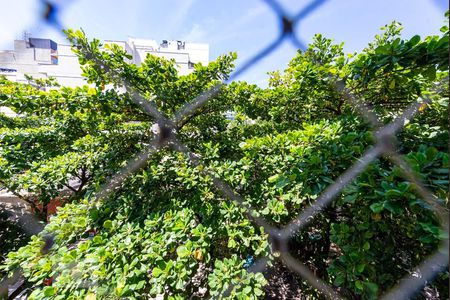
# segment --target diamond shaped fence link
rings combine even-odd
[[[290,254],[288,248],[288,240],[306,225],[341,193],[342,189],[364,171],[368,165],[380,156],[384,156],[401,169],[405,178],[410,181],[415,190],[430,206],[441,221],[441,227],[448,235],[448,215],[432,193],[424,186],[405,160],[395,149],[396,133],[403,128],[405,121],[410,120],[417,112],[420,105],[429,101],[425,99],[412,104],[396,119],[383,127],[377,116],[368,109],[363,102],[346,89],[340,80],[335,86],[368,122],[372,124],[375,132],[375,144],[364,153],[353,166],[340,175],[332,184],[325,189],[312,205],[306,208],[293,220],[282,228],[275,228],[258,215],[252,207],[224,181],[219,178],[203,164],[200,156],[190,151],[176,136],[177,131],[183,124],[184,120],[197,112],[199,108],[220,92],[221,86],[232,81],[279,47],[285,40],[289,40],[295,47],[305,50],[304,42],[295,34],[295,27],[306,17],[317,10],[327,0],[315,0],[291,16],[277,0],[263,0],[278,18],[280,32],[279,36],[233,72],[229,78],[213,86],[179,109],[171,119],[158,110],[152,99],[147,100],[137,91],[132,88],[132,84],[120,76],[119,72],[111,69],[93,55],[90,55],[92,61],[119,81],[131,96],[131,100],[144,112],[155,119],[155,137],[146,150],[133,158],[95,194],[94,201],[105,199],[120,188],[129,175],[137,172],[146,166],[152,155],[163,148],[169,148],[185,154],[194,166],[203,166],[202,174],[212,177],[213,185],[223,196],[236,203],[245,210],[247,217],[257,225],[264,227],[271,243],[273,254],[287,267],[298,274],[329,299],[340,299],[341,297],[331,286],[318,277],[307,267]],[[448,265],[448,257],[449,247],[448,240],[444,240],[437,251],[416,267],[414,272],[401,280],[396,286],[382,296],[382,299],[407,299],[413,296],[428,282]],[[50,1],[42,0],[41,2],[45,10],[42,16],[44,22],[60,32],[64,27],[59,18],[63,5],[57,5]],[[11,283],[21,278],[20,270],[17,270],[12,278],[3,280],[0,284],[0,294],[4,295]],[[268,267],[269,258],[261,258],[256,263],[246,271],[250,272],[262,272]],[[33,232],[39,227],[37,220],[30,218],[22,223],[26,231]],[[53,245],[53,238],[49,235],[41,252],[47,253]],[[86,287],[93,286],[95,282],[87,283]],[[232,285],[226,293],[230,293]]]

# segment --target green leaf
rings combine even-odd
[[[365,268],[365,264],[362,263],[362,264],[357,265],[356,268],[357,273],[361,273],[363,272]]]
[[[338,276],[337,274],[335,281],[334,280],[334,285],[339,286],[340,286],[346,281],[345,276],[344,276],[340,274]]]
[[[256,287],[254,289],[254,293],[257,297],[258,295],[258,297],[263,295],[263,291],[260,289]]]
[[[183,258],[189,256],[191,253],[187,248],[185,245],[182,245],[178,247],[176,251],[178,256],[178,257]]]
[[[401,214],[403,213],[403,209],[401,205],[397,202],[393,201],[385,201],[382,206],[391,212],[395,214]]]
[[[43,291],[44,296],[48,297],[53,296],[56,292],[56,291],[55,287],[51,286],[48,286],[44,288]]]
[[[354,204],[356,200],[358,196],[358,194],[357,193],[353,193],[355,194],[346,195],[343,199],[345,202],[353,204],[353,202]]]
[[[287,185],[289,184],[289,179],[287,177],[283,176],[281,176],[277,181],[276,186],[278,189],[282,189],[283,188]]]
[[[103,242],[103,240],[101,236],[100,235],[96,235],[92,240],[93,242],[99,244]]]
[[[385,192],[385,194],[386,196],[391,197],[398,197],[403,195],[404,194],[400,191],[395,189],[390,189]]]
[[[432,180],[431,182],[436,185],[441,185],[445,186],[448,185],[449,181],[447,180]]]
[[[157,267],[153,268],[152,272],[152,276],[155,277],[159,277],[162,273],[163,275],[164,271]]]
[[[422,73],[426,78],[427,76],[427,79],[431,81],[434,80],[435,80],[436,76],[436,70],[434,66],[431,66],[429,67],[422,72]]]
[[[213,279],[212,279],[208,281],[208,285],[213,289],[214,289],[216,288],[218,284],[217,281],[216,281]]]
[[[378,289],[379,289],[377,284],[370,282],[364,282],[364,285],[369,292],[370,294],[375,295],[378,293]]]
[[[395,79],[392,79],[389,84],[389,89],[394,89],[396,85],[396,83]]]
[[[176,283],[175,288],[179,290],[182,290],[184,287],[184,281],[180,279],[176,281]]]
[[[252,289],[252,287],[250,286],[246,286],[242,291],[244,294],[249,295],[251,293]]]
[[[384,46],[379,46],[375,49],[375,53],[378,54],[383,54],[385,55],[390,54],[390,46],[388,45],[382,45]]]
[[[367,241],[366,241],[363,246],[363,249],[367,251],[368,250],[370,249],[370,243]]]
[[[103,227],[106,229],[111,229],[112,227],[112,221],[110,220],[106,220],[105,222],[104,220]]]
[[[146,283],[146,282],[145,280],[141,280],[141,282],[140,280],[136,286],[136,290],[140,290],[144,288]]]
[[[415,35],[407,42],[411,45],[409,46],[413,46],[417,44],[420,40],[420,36],[419,35]]]
[[[96,220],[98,218],[99,214],[99,213],[98,209],[94,208],[92,208],[89,213],[91,219]]]
[[[268,178],[268,182],[271,183],[275,182],[276,181],[277,181],[280,176],[280,174],[275,174],[277,175],[274,175]]]
[[[383,203],[382,202],[378,202],[376,203],[372,203],[374,204],[370,205],[370,209],[375,213],[379,213],[383,211],[384,207]]]
[[[96,295],[94,293],[90,292],[86,295],[86,296],[84,300],[96,300]]]
[[[236,242],[233,238],[229,238],[228,243],[228,248],[235,248],[237,246]]]

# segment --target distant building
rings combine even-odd
[[[54,77],[60,85],[72,87],[87,84],[81,75],[81,71],[78,59],[72,51],[70,45],[58,44],[49,39],[33,38],[27,38],[26,40],[14,40],[14,50],[6,50],[0,51],[0,75],[6,76],[9,80],[19,82],[27,82],[25,74],[30,75],[35,78],[43,78]],[[128,53],[132,55],[132,62],[138,65],[143,61],[148,53],[169,59],[174,59],[179,69],[179,74],[184,75],[192,72],[194,63],[201,63],[205,65],[209,62],[209,44],[190,43],[181,41],[171,41],[163,40],[162,43],[158,43],[154,40],[138,39],[131,38],[127,41],[115,41],[107,40],[103,43],[112,43],[117,44],[124,48]]]

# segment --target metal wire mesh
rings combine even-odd
[[[146,99],[115,71],[110,69],[100,60],[93,60],[96,64],[120,81],[132,96],[132,100],[141,110],[155,119],[156,137],[146,150],[131,160],[97,192],[96,199],[103,199],[120,188],[125,179],[145,166],[152,155],[161,149],[167,147],[186,154],[194,166],[203,165],[202,172],[213,178],[214,187],[230,200],[244,208],[249,219],[259,226],[263,226],[269,237],[273,252],[277,253],[282,263],[290,269],[298,274],[329,299],[341,299],[340,295],[330,286],[311,272],[307,266],[292,256],[288,249],[288,241],[295,234],[300,231],[309,223],[340,194],[344,187],[364,171],[366,167],[378,157],[383,156],[401,169],[405,178],[410,181],[418,193],[432,208],[441,221],[442,228],[448,235],[448,214],[435,200],[435,196],[421,183],[402,156],[393,146],[396,139],[396,134],[404,125],[406,120],[410,120],[417,112],[421,104],[426,103],[426,99],[412,104],[398,117],[389,124],[382,126],[376,115],[371,112],[364,104],[342,86],[335,87],[345,93],[347,97],[365,119],[372,124],[375,134],[375,144],[364,153],[353,166],[340,175],[315,201],[312,205],[305,209],[293,220],[282,228],[275,228],[262,218],[254,214],[254,209],[224,181],[214,175],[202,161],[202,157],[194,153],[177,138],[177,129],[183,120],[193,114],[219,92],[221,85],[229,83],[250,69],[262,59],[274,51],[286,40],[298,48],[305,49],[302,39],[296,35],[295,30],[308,15],[318,10],[325,0],[315,0],[299,11],[291,14],[275,0],[264,0],[278,19],[280,31],[277,37],[234,71],[228,79],[204,92],[193,101],[186,104],[175,113],[173,118],[168,117],[158,110],[152,99]],[[383,299],[405,299],[413,296],[448,265],[448,255],[449,249],[448,240],[444,240],[437,251],[415,268],[415,272],[404,278],[393,288],[382,296]],[[56,5],[50,1],[42,0],[43,11],[42,20],[60,32],[64,27],[59,18],[64,5]],[[260,272],[267,268],[269,259],[261,258],[247,271],[252,272]],[[1,283],[0,292],[20,276],[16,272],[13,277]],[[53,244],[51,235],[42,250],[45,254],[50,250]],[[36,228],[37,220],[30,220],[24,225],[26,229]]]

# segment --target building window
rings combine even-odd
[[[4,72],[8,73],[17,72],[17,70],[15,69],[6,68],[0,67],[0,72]]]
[[[163,40],[161,44],[159,45],[163,48],[168,48],[168,41],[167,40]]]

